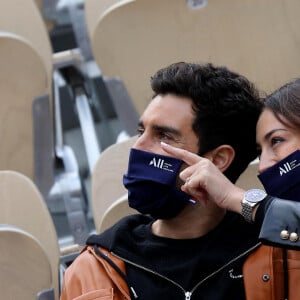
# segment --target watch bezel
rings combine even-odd
[[[254,205],[260,202],[265,199],[266,195],[267,196],[266,192],[260,189],[251,189],[246,191],[244,196],[244,200],[251,204],[255,204]]]

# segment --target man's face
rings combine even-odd
[[[139,137],[135,143],[133,148],[158,154],[167,155],[161,148],[160,143],[162,141],[173,146],[184,149],[196,153],[198,152],[198,138],[192,129],[192,124],[195,117],[192,107],[192,103],[191,99],[177,96],[172,94],[165,95],[158,95],[152,100],[142,115],[138,127]]]

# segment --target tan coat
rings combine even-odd
[[[69,300],[73,299],[80,300],[123,300],[125,299],[130,300],[130,297],[128,287],[126,283],[112,266],[103,259],[100,258],[94,251],[93,247],[87,246],[82,252],[73,264],[66,270],[64,278],[64,284],[60,300]],[[107,250],[101,248],[101,251],[106,255],[125,273],[125,263],[111,255]]]
[[[243,268],[244,282],[247,300],[284,300],[284,287],[283,262],[282,253],[283,249],[269,246],[262,245],[249,256],[245,262]],[[288,285],[289,295],[288,300],[300,300],[300,251],[288,250],[287,252],[288,268]]]

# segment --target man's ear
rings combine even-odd
[[[233,160],[235,156],[235,152],[233,148],[229,145],[222,145],[210,151],[205,155],[204,156],[209,159],[223,172],[229,167]]]

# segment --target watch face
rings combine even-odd
[[[248,202],[255,203],[262,201],[266,196],[266,194],[263,190],[257,189],[252,189],[245,192],[245,198]]]

